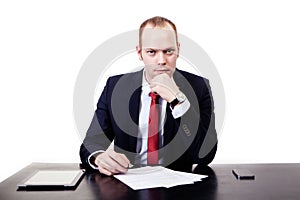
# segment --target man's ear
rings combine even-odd
[[[177,49],[178,47],[177,58],[179,57],[180,49],[180,43],[178,41]]]
[[[139,57],[140,58],[138,59],[142,61],[143,59],[142,55],[142,51],[140,47],[139,46],[138,44],[136,47],[136,50]]]

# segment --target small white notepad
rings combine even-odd
[[[71,187],[75,187],[78,182],[85,172],[81,170],[38,170],[26,180],[18,185],[19,188],[41,187],[47,187],[51,189],[51,187],[65,187],[63,188]]]

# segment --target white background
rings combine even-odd
[[[299,90],[300,46],[300,7],[297,1],[254,0],[250,1],[194,1],[198,4],[187,1],[104,1],[41,1],[17,1],[11,0],[0,3],[0,124],[1,141],[0,146],[0,181],[6,178],[32,162],[80,162],[78,153],[80,143],[73,117],[73,93],[75,81],[82,64],[91,52],[103,42],[120,33],[136,29],[144,19],[157,15],[162,15],[174,21],[180,32],[196,42],[206,51],[217,67],[224,85],[226,97],[226,118],[219,143],[219,148],[214,163],[255,163],[300,162],[299,128],[300,98]]]

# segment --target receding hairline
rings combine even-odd
[[[158,16],[154,17],[153,17],[145,21],[140,25],[139,32],[139,45],[141,48],[142,44],[141,40],[143,31],[146,28],[157,28],[169,30],[173,30],[175,32],[176,40],[177,45],[178,43],[177,29],[176,26],[173,22],[166,18]]]
[[[163,27],[168,26],[168,25],[172,27],[172,30],[173,28],[176,33],[177,31],[177,29],[175,24],[170,20],[166,18],[160,16],[157,16],[150,18],[144,21],[140,26],[140,30],[144,28],[145,26],[150,24],[154,27]]]
[[[148,28],[155,28],[166,29],[175,31],[172,25],[168,23],[163,24],[155,25],[151,23],[146,23],[148,24],[144,24],[146,25],[142,27],[141,30]]]

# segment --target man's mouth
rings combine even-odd
[[[170,71],[169,69],[157,69],[153,71],[156,71],[154,72],[162,73],[166,73]]]

